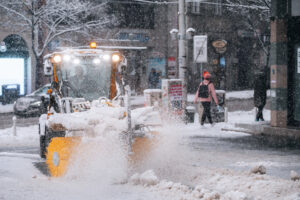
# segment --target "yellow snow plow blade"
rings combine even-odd
[[[75,149],[79,146],[81,141],[80,137],[55,137],[50,141],[48,148],[48,152],[46,156],[46,163],[48,167],[49,172],[52,177],[60,177],[64,175],[67,171],[72,158],[76,154]],[[135,137],[131,147],[132,153],[129,157],[129,162],[133,165],[137,164],[145,159],[148,155],[153,149],[156,142],[155,136],[159,133],[154,131],[150,133],[154,137]]]
[[[63,175],[64,175],[67,170],[69,162],[75,147],[79,145],[80,141],[80,137],[54,137],[49,144],[48,148],[48,152],[46,156],[46,164],[47,164],[50,175],[54,177],[59,177]]]
[[[142,161],[142,160],[147,158],[157,143],[157,138],[154,137],[158,135],[158,132],[154,131],[151,131],[151,133],[152,137],[135,137],[131,147],[132,149],[132,153],[129,158],[130,158],[130,163],[134,165]]]

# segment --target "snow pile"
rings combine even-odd
[[[2,103],[0,103],[0,113],[8,113],[13,112],[13,104],[2,105]]]
[[[227,191],[221,199],[222,200],[248,200],[247,195],[244,193],[237,191],[229,191],[228,193]]]
[[[101,128],[107,129],[112,128],[116,130],[117,129],[122,130],[126,129],[126,121],[120,119],[123,119],[125,110],[124,108],[116,108],[105,106],[102,107],[93,107],[89,110],[84,112],[77,112],[65,114],[60,114],[62,113],[52,115],[47,122],[49,126],[51,126],[57,124],[61,124],[61,125],[69,130],[77,130],[84,129],[88,127],[92,127],[99,124],[106,126]]]
[[[300,178],[297,172],[296,172],[292,170],[291,170],[290,174],[291,180],[295,181],[299,181],[300,179]]]
[[[20,146],[24,145],[29,146],[38,146],[39,142],[38,126],[36,125],[32,126],[26,127],[17,127],[16,130],[16,136],[13,135],[13,128],[1,129],[0,130],[0,146]]]
[[[137,173],[136,173],[130,177],[129,182],[130,183],[136,185],[142,185],[146,187],[147,186],[156,185],[159,181],[159,180],[155,174],[153,170],[149,170],[141,174]]]
[[[251,169],[251,173],[258,174],[266,174],[266,167],[262,165],[258,165],[260,166],[255,166],[255,167]]]
[[[131,176],[128,182],[134,185],[140,185],[144,187],[149,187],[152,191],[157,192],[168,199],[174,199],[172,200],[182,199],[197,200],[195,199],[214,200],[247,200],[249,199],[245,193],[239,191],[235,191],[225,192],[223,196],[221,192],[220,192],[205,188],[203,185],[197,185],[194,189],[190,187],[179,182],[175,183],[171,181],[163,180],[159,181],[153,170],[149,170],[141,174],[137,173]]]
[[[228,171],[226,173],[215,169],[212,171],[204,171],[209,173],[200,179],[196,178],[192,184],[197,185],[193,188],[179,182],[175,183],[171,181],[163,180],[159,181],[157,184],[151,185],[146,185],[140,182],[133,182],[135,185],[138,184],[164,196],[168,199],[177,200],[185,199],[192,200],[196,199],[211,200],[241,200],[262,199],[266,200],[283,199],[289,200],[293,199],[297,200],[300,199],[299,188],[300,190],[300,184],[294,184],[294,182],[270,177],[269,176],[253,175],[245,173],[239,173]],[[133,183],[132,180],[140,180],[140,175],[134,174],[130,179],[129,183]]]
[[[180,192],[184,193],[191,192],[191,190],[186,186],[180,183],[172,183],[174,182],[164,180],[160,181],[156,175],[153,170],[148,170],[141,174],[137,173],[136,173],[130,177],[128,182],[131,184],[136,185],[140,185],[144,187],[149,187],[154,190],[159,191],[163,191],[161,192],[167,191],[171,191],[171,190],[179,194]],[[170,192],[169,196],[171,194]]]
[[[207,188],[211,188],[223,194],[229,191],[234,191],[236,193],[226,194],[230,196],[234,195],[240,198],[237,199],[265,199],[270,200],[279,199],[283,199],[293,193],[296,193],[300,188],[300,184],[287,180],[285,180],[265,175],[250,174],[246,172],[239,172],[231,170],[215,169],[210,169],[202,168],[202,176],[198,176],[196,179],[192,180],[197,183],[201,183],[201,185],[205,185]]]
[[[78,112],[67,114],[55,114],[51,116],[47,122],[50,127],[55,125],[60,124],[69,130],[79,130],[94,129],[99,132],[94,133],[100,135],[103,133],[108,132],[118,132],[120,133],[127,130],[126,110],[122,107],[110,107],[106,106],[98,107],[94,106],[90,110],[83,112]],[[132,121],[132,125],[138,124],[151,123],[160,123],[158,111],[154,111],[154,107],[147,107],[145,108],[138,108],[131,111]]]

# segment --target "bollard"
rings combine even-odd
[[[256,118],[258,111],[257,107],[254,107],[253,112],[254,117],[254,121],[256,121]]]
[[[224,120],[227,124],[228,120],[228,109],[226,106],[224,109],[224,118],[225,118]]]
[[[17,119],[16,116],[14,116],[12,117],[13,125],[13,136],[16,136],[17,135],[16,128],[16,123]]]

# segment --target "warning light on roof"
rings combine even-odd
[[[90,48],[95,49],[97,46],[96,42],[91,42],[90,44]]]

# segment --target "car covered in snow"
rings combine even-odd
[[[47,94],[49,87],[50,89],[51,84],[46,84],[40,88],[30,94],[26,95],[26,96],[18,98],[14,104],[14,113],[15,115],[24,116],[38,116],[42,114],[47,112],[47,107],[49,103],[49,95]]]

